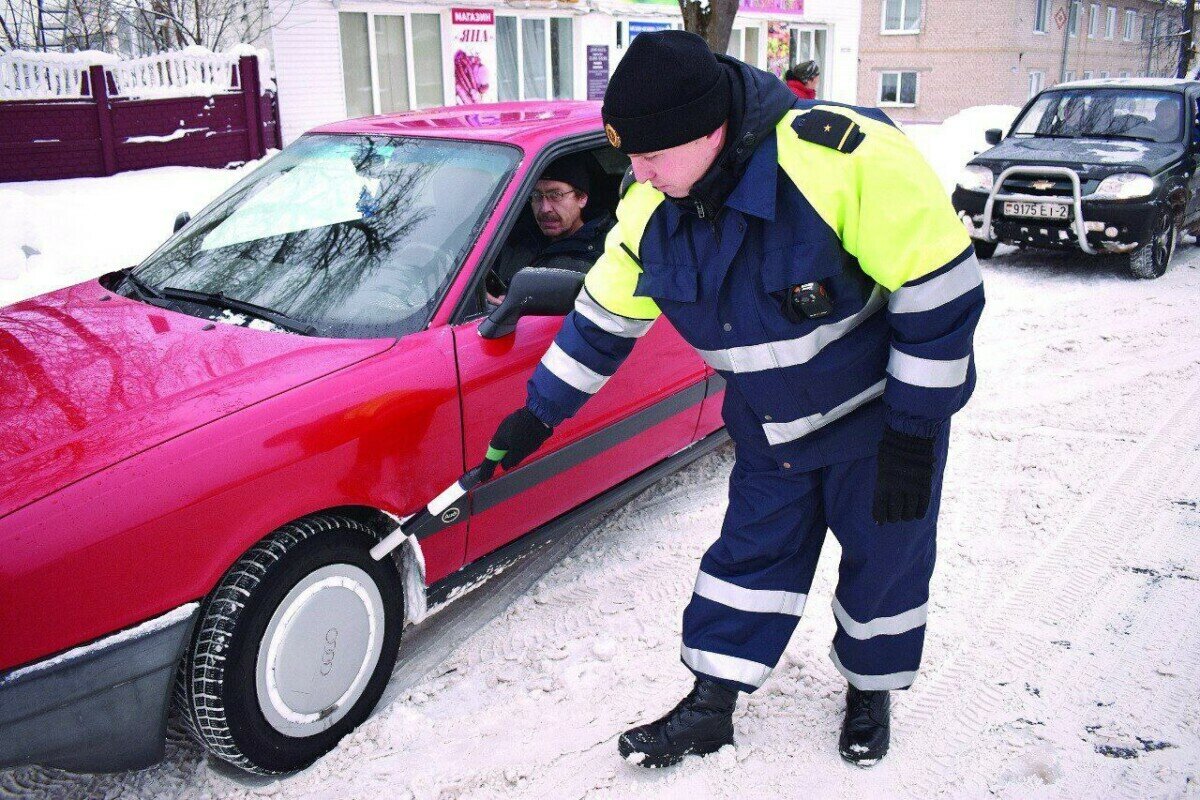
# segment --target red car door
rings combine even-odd
[[[554,518],[693,442],[704,394],[704,364],[664,317],[636,344],[626,362],[575,417],[563,423],[541,449],[509,474],[499,473],[473,510],[469,523],[467,560],[473,560]],[[482,339],[477,332],[479,318],[454,327],[462,399],[465,452],[469,468],[480,463],[499,421],[526,402],[526,383],[564,321],[562,317],[524,317],[513,335],[493,340]]]

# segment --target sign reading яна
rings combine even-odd
[[[451,8],[452,22],[451,42],[455,50],[453,57],[456,103],[461,104],[492,102],[497,100],[496,75],[498,62],[495,38],[495,18],[493,9]]]
[[[789,16],[800,16],[804,14],[804,0],[739,0],[739,11],[767,13]],[[662,5],[678,7],[678,0],[631,0],[632,4],[643,5]]]

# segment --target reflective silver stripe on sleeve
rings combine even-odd
[[[747,612],[789,614],[797,617],[801,615],[806,601],[806,594],[775,590],[757,590],[744,588],[699,571],[694,590],[697,595],[726,606]]]
[[[967,293],[982,284],[983,279],[976,256],[972,253],[968,258],[947,272],[937,277],[915,285],[903,285],[892,293],[888,301],[889,310],[893,313],[914,313],[932,310],[948,303]]]
[[[600,375],[578,361],[561,349],[557,343],[552,343],[541,360],[542,364],[552,373],[571,386],[585,393],[594,394],[607,382],[609,376]]]
[[[818,413],[792,421],[764,423],[763,427],[769,444],[777,445],[798,439],[844,416],[859,406],[882,395],[886,384],[886,379],[877,382],[867,389],[823,414]]]
[[[886,372],[909,385],[932,388],[950,388],[959,386],[966,380],[970,360],[969,356],[952,360],[925,359],[902,352],[892,347]]]
[[[849,670],[841,663],[835,648],[831,647],[829,655],[835,666],[846,678],[850,684],[861,691],[870,691],[902,689],[911,686],[917,674],[917,670],[877,675],[868,675],[856,673]]]
[[[886,301],[882,289],[876,286],[866,304],[858,313],[837,322],[822,325],[805,335],[797,338],[716,350],[698,350],[699,355],[714,369],[742,373],[799,365],[807,362],[813,358],[826,346],[843,337],[885,305]]]
[[[630,338],[637,338],[643,336],[650,328],[655,320],[639,320],[621,316],[609,311],[599,304],[584,287],[576,298],[575,311],[583,316],[603,330],[614,335]]]
[[[771,668],[758,662],[727,655],[696,649],[683,645],[681,649],[681,657],[685,664],[697,671],[718,678],[735,681],[755,687],[761,686],[771,672]]]
[[[871,619],[865,623],[857,622],[842,606],[835,595],[832,602],[834,615],[844,631],[853,639],[863,640],[882,635],[898,635],[926,624],[927,618],[927,603],[896,615]]]

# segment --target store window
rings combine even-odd
[[[908,106],[915,105],[917,101],[917,84],[918,80],[916,71],[881,72],[879,99],[879,105],[903,105]]]
[[[370,54],[367,13],[339,13],[339,21],[342,55],[342,64],[345,94],[346,115],[351,118],[374,114],[373,89],[371,77]]]
[[[734,28],[731,32],[727,54],[755,67],[759,65],[759,54],[760,30],[758,26],[743,28]]]
[[[498,67],[497,89],[499,101],[546,99],[571,99],[574,95],[573,70],[573,20],[566,17],[545,18],[541,17],[521,18],[497,15],[496,20]]]
[[[341,12],[339,22],[347,116],[351,117],[394,112],[441,105],[445,102],[441,36],[441,20],[439,14],[372,14],[357,12]]]

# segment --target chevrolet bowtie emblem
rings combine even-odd
[[[1051,189],[1054,185],[1053,181],[1049,180],[1037,180],[1031,183],[1032,188],[1039,190],[1046,190]]]

